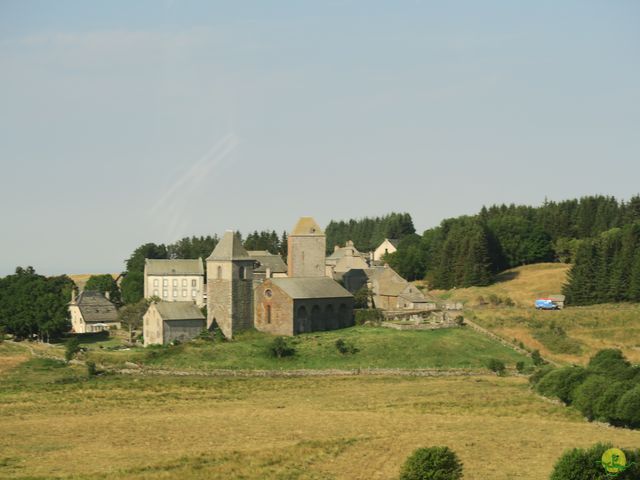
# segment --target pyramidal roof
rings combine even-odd
[[[304,235],[323,236],[324,234],[322,230],[315,220],[311,217],[301,217],[290,234],[291,235]]]
[[[238,232],[227,230],[214,249],[211,255],[206,260],[249,260],[250,258],[246,250],[242,245]]]

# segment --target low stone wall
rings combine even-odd
[[[452,322],[426,323],[418,323],[408,324],[388,322],[382,322],[381,325],[383,327],[390,328],[398,330],[432,330],[448,328],[455,328],[459,326]]]

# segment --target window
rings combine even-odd
[[[266,323],[270,324],[271,322],[271,305],[267,305],[266,308]]]
[[[168,297],[168,292],[167,290],[163,290],[163,296],[164,298]]]
[[[163,286],[168,286],[168,279],[164,278],[163,281]]]
[[[187,291],[188,290],[184,289],[182,291],[182,297],[187,297]]]
[[[159,281],[156,277],[156,279],[154,279],[153,284],[154,287],[157,287],[159,285]]]
[[[158,290],[154,290],[153,292],[153,296],[158,297]]]
[[[191,284],[191,285],[194,289],[197,285],[197,281],[196,279],[192,279]]]
[[[173,296],[175,299],[178,295],[178,291],[175,289],[173,289]]]
[[[264,296],[267,298],[271,298],[273,294],[272,290],[270,289],[266,289],[264,292]]]
[[[197,295],[197,290],[195,289],[193,289],[191,293],[192,297],[194,297],[194,299]]]
[[[222,278],[222,268],[223,267],[219,266],[217,268],[217,278],[220,279]]]
[[[182,286],[185,287],[188,285],[187,280],[188,279],[183,279],[182,282]]]
[[[178,281],[177,279],[173,279],[173,286],[176,287],[178,286]]]
[[[244,266],[240,266],[239,269],[239,278],[241,279],[245,279],[246,277],[245,267]]]

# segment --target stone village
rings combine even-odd
[[[360,253],[350,240],[342,247],[336,245],[332,254],[326,257],[326,236],[312,217],[301,217],[288,237],[287,263],[278,255],[263,251],[248,251],[243,247],[239,233],[227,230],[204,264],[203,259],[146,259],[144,273],[144,296],[152,301],[143,318],[144,346],[190,340],[206,329],[218,327],[226,338],[232,338],[239,331],[251,328],[276,335],[290,336],[302,333],[339,329],[354,325],[354,294],[364,288],[370,293],[368,306],[408,318],[412,313],[421,315],[438,309],[435,301],[383,263],[384,254],[395,252],[397,241],[386,238],[375,251],[368,254]],[[72,297],[69,307],[73,331],[77,333],[93,332],[119,327],[117,309],[105,293],[86,291]],[[201,311],[206,306],[207,318]],[[445,308],[460,308],[454,305]]]

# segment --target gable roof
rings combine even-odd
[[[385,238],[381,243],[378,248],[380,248],[386,242],[388,242],[396,248],[397,248],[400,241],[399,239],[393,239]]]
[[[372,284],[372,289],[376,295],[399,296],[407,286],[409,283],[390,267],[376,268],[365,270]]]
[[[85,290],[79,294],[75,302],[79,309],[83,318],[86,323],[110,323],[117,322],[117,310],[114,304],[107,299],[101,292]]]
[[[336,282],[328,277],[296,277],[294,278],[271,278],[271,283],[285,292],[290,297],[294,299],[333,298],[352,298],[353,295]]]
[[[201,258],[193,260],[194,259],[145,259],[145,270],[148,275],[204,275],[204,266]]]
[[[206,260],[249,260],[251,259],[242,244],[238,232],[227,230],[210,255]]]
[[[326,260],[338,260],[346,256],[348,252],[353,254],[348,256],[365,258],[364,254],[357,250],[353,243],[354,242],[349,241],[344,247],[339,247],[335,248],[333,253],[326,258]]]
[[[254,269],[254,273],[265,273],[268,267],[272,273],[287,273],[287,266],[283,260],[279,255],[272,254],[267,251],[247,251],[249,257],[256,260],[260,263]]]
[[[289,236],[325,236],[322,230],[315,220],[311,217],[301,217],[296,224]]]
[[[162,320],[206,320],[200,309],[192,302],[168,302],[160,301],[162,302],[153,303],[149,308],[155,307],[159,314]]]

